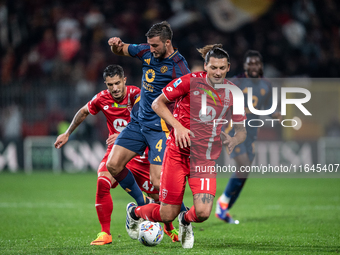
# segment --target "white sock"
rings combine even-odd
[[[229,196],[228,198],[224,193],[219,197],[221,198],[219,198],[221,202],[226,203],[228,204],[230,200]]]

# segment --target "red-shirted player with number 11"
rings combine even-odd
[[[225,139],[223,143],[227,145],[230,153],[236,145],[243,142],[246,138],[246,130],[244,126],[245,115],[235,115],[231,114],[235,131],[234,138],[220,131],[222,126],[215,125],[214,119],[226,119],[228,111],[232,111],[233,101],[232,93],[226,88],[216,88],[215,85],[220,84],[235,85],[224,78],[230,68],[229,57],[228,53],[222,49],[220,44],[206,46],[199,51],[205,60],[204,66],[205,72],[197,72],[185,75],[173,81],[163,88],[162,93],[152,104],[153,110],[173,128],[168,139],[162,168],[160,184],[160,196],[161,205],[152,204],[141,206],[131,206],[127,213],[128,219],[136,221],[140,218],[161,222],[172,222],[179,213],[179,237],[183,248],[193,248],[194,238],[191,222],[202,222],[208,219],[212,209],[216,188],[216,172],[205,171],[213,168],[222,148],[221,132]],[[194,205],[188,211],[180,213],[180,209],[184,193],[187,178],[193,194]],[[168,109],[166,104],[176,100],[173,115]],[[206,97],[206,114],[202,110],[201,103]],[[197,167],[205,170],[197,171]]]

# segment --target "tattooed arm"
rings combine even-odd
[[[58,136],[58,137],[54,145],[55,147],[59,149],[60,148],[67,142],[70,135],[85,119],[89,114],[89,110],[88,109],[87,104],[81,108],[76,114],[73,119],[70,125],[66,131],[66,132]]]

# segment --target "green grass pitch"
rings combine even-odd
[[[89,246],[90,242],[95,238],[100,229],[94,205],[96,186],[96,173],[72,174],[55,175],[47,172],[39,172],[31,175],[0,173],[0,254],[190,254],[327,254],[340,252],[340,179],[249,179],[237,203],[231,212],[234,217],[240,221],[240,225],[228,225],[214,217],[215,205],[210,219],[201,224],[194,224],[195,240],[194,248],[190,250],[183,250],[180,243],[172,243],[166,235],[161,244],[155,247],[145,247],[135,240],[130,239],[125,230],[125,208],[127,203],[131,201],[130,197],[119,187],[111,191],[114,204],[111,228],[113,239],[113,245],[97,246]],[[219,197],[228,179],[218,179],[217,193]],[[192,206],[192,196],[188,187],[184,201],[187,206]],[[179,226],[176,220],[175,227]]]

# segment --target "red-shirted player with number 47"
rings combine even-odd
[[[94,115],[102,111],[107,119],[107,126],[109,130],[109,137],[106,141],[108,146],[106,153],[99,166],[97,171],[98,173],[96,199],[95,204],[98,217],[102,229],[95,240],[90,245],[102,245],[112,243],[112,237],[110,231],[111,216],[113,209],[113,204],[110,189],[115,187],[119,184],[111,175],[106,168],[106,164],[115,140],[120,132],[124,129],[130,120],[130,113],[140,93],[140,88],[133,86],[125,86],[126,78],[122,67],[118,65],[110,65],[103,71],[103,76],[107,89],[102,91],[94,96],[91,100],[78,111],[74,117],[67,131],[63,134],[59,135],[55,143],[55,147],[59,149],[67,142],[70,135],[85,119],[89,114]],[[130,161],[127,166],[131,171],[140,189],[156,200],[158,200],[158,192],[150,182],[149,173],[150,165],[146,157],[137,156]],[[146,201],[150,199],[145,197]]]
[[[214,85],[221,84],[235,85],[224,78],[230,68],[229,57],[228,53],[222,49],[222,44],[206,45],[203,49],[198,49],[205,61],[204,66],[205,72],[197,72],[185,75],[173,81],[163,88],[162,93],[152,104],[153,110],[173,128],[168,139],[162,168],[160,184],[160,197],[161,205],[153,204],[131,207],[126,216],[131,220],[137,221],[141,218],[159,222],[172,222],[179,213],[179,238],[183,248],[193,248],[194,238],[191,222],[202,222],[208,219],[211,212],[216,191],[216,172],[208,170],[214,168],[215,160],[219,157],[222,147],[222,142],[228,146],[229,152],[237,145],[243,142],[246,138],[246,130],[244,126],[245,115],[230,115],[236,132],[233,138],[221,131],[221,125],[215,125],[216,119],[226,119],[228,111],[232,111],[233,103],[233,94],[226,88],[218,88]],[[180,212],[187,177],[193,196],[193,206],[186,212]],[[176,100],[173,115],[165,105]],[[206,101],[206,112],[201,104]]]

